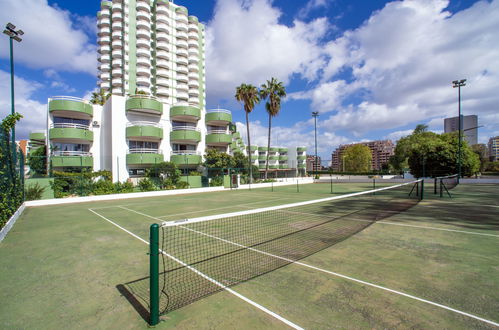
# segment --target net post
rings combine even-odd
[[[159,323],[159,224],[152,224],[150,227],[150,289],[150,325],[153,326]]]
[[[421,191],[420,200],[423,200],[424,198],[424,177],[421,181]]]
[[[273,181],[271,183],[271,191],[274,192],[274,188]]]
[[[376,188],[376,180],[377,179],[373,178],[373,188],[372,186],[373,190],[377,189]],[[373,195],[377,194],[375,192],[375,191],[373,191]]]
[[[331,173],[330,182],[330,193],[333,194],[333,182],[332,175]]]
[[[419,193],[419,184],[417,181],[416,186],[416,196],[420,196]]]
[[[441,179],[438,181],[440,181],[440,185],[439,188],[441,189],[439,189],[441,199],[443,196],[443,183]]]
[[[296,184],[297,192],[299,192],[299,183],[297,182],[299,182],[297,178]]]
[[[435,176],[434,183],[434,193],[436,196],[437,192],[437,180],[438,180]]]

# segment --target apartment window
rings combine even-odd
[[[142,141],[129,141],[129,143],[128,144],[130,149],[157,149],[159,148],[159,144],[158,142]]]
[[[89,126],[90,122],[90,120],[78,119],[62,117],[54,117],[53,120],[54,124],[76,124],[80,125]]]

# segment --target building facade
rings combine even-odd
[[[469,115],[467,116],[462,116],[462,125],[463,135],[462,133],[463,138],[469,145],[473,145],[478,143],[477,131],[478,125],[478,119],[476,115]],[[459,130],[459,119],[456,115],[456,117],[446,118],[444,120],[444,132],[449,133],[454,132]]]
[[[343,162],[343,154],[346,148],[358,144],[364,145],[370,148],[372,156],[371,169],[377,171],[381,170],[383,166],[388,163],[391,156],[394,155],[395,146],[391,140],[379,140],[375,141],[363,142],[360,143],[344,145],[340,145],[332,154],[332,161],[331,166],[334,171],[344,171]]]
[[[488,145],[488,149],[489,155],[491,161],[499,161],[499,136],[497,136],[489,139]]]
[[[306,159],[306,170],[309,171],[318,171],[322,169],[321,162],[321,157],[319,156],[318,155],[316,160],[316,156],[312,155],[308,155]]]

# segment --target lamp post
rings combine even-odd
[[[19,37],[25,33],[21,30],[16,30],[16,26],[11,23],[8,23],[5,28],[6,29],[2,32],[8,36],[9,36],[10,46],[10,58],[11,80],[11,114],[13,115],[15,112],[14,89],[14,70],[13,49],[13,40],[18,41],[16,42],[20,42],[23,40]],[[17,161],[16,156],[15,129],[16,128],[12,127],[12,152],[14,163],[15,165]]]
[[[461,176],[461,152],[462,136],[461,131],[462,133],[462,127],[461,106],[461,95],[460,90],[462,86],[465,86],[466,79],[460,79],[462,80],[458,80],[452,81],[453,87],[454,88],[458,88],[458,183],[459,183]]]
[[[312,111],[312,116],[314,119],[314,127],[315,145],[315,150],[314,169],[317,175],[318,166],[317,165],[317,159],[318,161],[317,154],[317,117],[319,116],[319,112],[317,111],[313,112]]]

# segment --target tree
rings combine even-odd
[[[242,84],[236,88],[236,92],[235,96],[236,100],[243,103],[246,117],[246,121],[248,148],[248,156],[250,179],[250,184],[252,180],[252,176],[251,146],[250,138],[249,119],[249,113],[251,113],[255,106],[260,101],[258,89],[254,86],[250,84]]]
[[[92,96],[90,102],[92,104],[104,105],[111,94],[106,92],[105,90],[101,88],[98,92],[92,92]]]
[[[266,105],[265,103],[266,110],[269,116],[268,135],[268,143],[267,150],[270,150],[271,132],[271,125],[272,117],[278,116],[281,106],[281,98],[286,97],[286,91],[284,86],[282,82],[278,82],[276,78],[272,77],[270,81],[268,79],[266,83],[262,85],[260,91],[260,100],[267,100]],[[269,160],[269,152],[267,152],[266,163],[265,176],[266,180],[268,176]]]
[[[28,165],[30,166],[30,170],[37,174],[45,175],[47,170],[47,169],[46,145],[42,146],[29,153],[28,158],[27,156]]]
[[[230,168],[234,168],[235,166],[234,158],[230,155],[224,152],[221,152],[215,149],[208,149],[206,152],[204,165],[209,171],[212,176],[219,176],[224,174],[226,170]]]
[[[485,169],[487,165],[489,159],[488,150],[487,146],[484,144],[476,144],[471,146],[472,149],[474,153],[478,155],[480,163],[480,172],[484,172]]]
[[[415,129],[414,128],[413,134],[420,134],[426,132],[427,132],[428,126],[429,125],[422,124],[418,124]]]
[[[395,169],[400,171],[405,168],[409,167],[411,174],[417,177],[433,177],[449,175],[457,173],[458,132],[451,133],[439,134],[415,129],[412,134],[399,140],[395,149],[395,154],[390,158],[390,163]],[[463,175],[470,176],[478,172],[480,168],[480,163],[479,158],[472,150],[464,140],[462,147],[462,171]]]
[[[146,173],[147,177],[157,180],[159,185],[161,189],[173,189],[175,185],[177,185],[180,181],[181,176],[181,172],[178,168],[176,164],[172,162],[160,162],[162,163],[155,164],[149,169],[148,169]]]
[[[367,146],[360,144],[356,144],[346,148],[342,155],[345,166],[345,170],[349,172],[359,173],[368,172],[371,170],[371,165],[372,157],[371,150]]]

